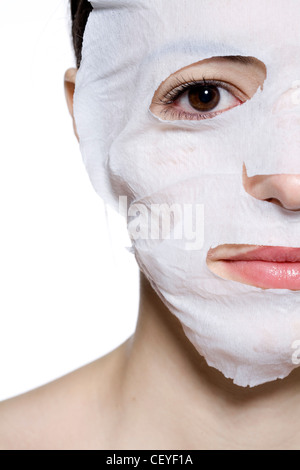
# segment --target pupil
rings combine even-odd
[[[213,98],[213,91],[207,87],[200,91],[199,96],[200,101],[202,101],[204,103],[209,103]]]
[[[199,111],[210,111],[214,109],[218,104],[220,100],[220,93],[218,87],[212,85],[210,86],[196,86],[191,89],[188,94],[190,105],[195,109]]]

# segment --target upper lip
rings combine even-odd
[[[220,253],[218,257],[218,247],[212,250],[209,254],[209,258],[213,261],[257,261],[276,262],[280,263],[289,262],[300,262],[300,248],[285,247],[279,246],[257,246],[257,248],[253,248],[246,252],[242,252],[238,253],[232,255],[232,252],[228,254]]]

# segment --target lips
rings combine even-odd
[[[277,263],[286,262],[300,262],[300,248],[283,247],[265,246],[261,246],[247,252],[241,253],[234,256],[231,256],[227,259],[234,261],[242,260],[255,261],[257,260],[271,262],[279,262]],[[226,260],[226,256],[224,259]]]
[[[210,270],[223,278],[266,289],[281,289],[300,290],[300,248],[283,247],[277,246],[259,246],[253,245],[249,246],[243,245],[223,245],[209,251],[207,259],[207,264]]]

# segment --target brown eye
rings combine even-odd
[[[212,118],[223,112],[242,104],[244,101],[238,98],[239,91],[225,82],[221,82],[217,80],[210,80],[210,82],[202,82],[196,83],[194,79],[194,84],[184,83],[178,88],[172,89],[163,95],[163,99],[159,99],[156,104],[157,108],[162,108],[164,117],[172,117],[172,120],[180,119],[181,120],[205,119]]]
[[[188,97],[189,103],[195,110],[203,112],[210,111],[214,109],[218,105],[220,101],[220,93],[218,87],[213,85],[202,85],[193,87],[188,93]]]

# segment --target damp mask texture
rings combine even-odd
[[[287,289],[264,289],[221,278],[208,269],[206,259],[208,249],[223,244],[240,244],[299,247],[299,213],[286,210],[279,206],[253,197],[245,191],[242,181],[242,168],[245,163],[248,175],[300,174],[300,59],[300,3],[296,0],[280,1],[256,0],[243,2],[232,0],[95,0],[85,31],[81,66],[77,74],[74,107],[75,118],[83,159],[94,188],[107,204],[119,211],[119,198],[126,195],[129,210],[128,228],[137,262],[156,292],[172,313],[178,317],[188,338],[206,361],[240,386],[254,386],[286,376],[297,366],[292,362],[293,343],[300,339],[300,292]],[[155,92],[163,81],[182,68],[212,57],[237,55],[254,57],[266,65],[267,79],[250,100],[210,119],[204,120],[167,120],[153,114],[149,109]],[[137,237],[135,231],[138,219],[142,233],[150,219],[150,210],[162,204],[193,207],[188,217],[201,234],[194,240],[184,232],[183,237]],[[180,210],[172,228],[186,225],[186,213]],[[201,215],[203,223],[198,228],[198,220]]]

